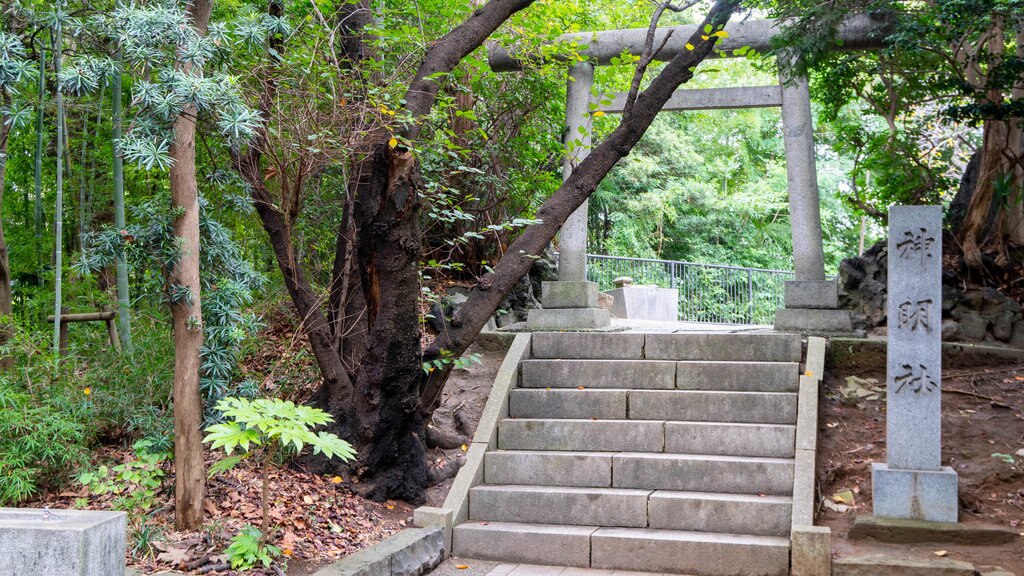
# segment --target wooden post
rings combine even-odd
[[[114,314],[110,306],[105,305],[103,308],[103,313],[110,313],[109,317],[105,320],[111,345],[119,352],[121,352],[121,342],[118,335],[117,327],[114,321]]]

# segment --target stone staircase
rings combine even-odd
[[[520,364],[520,382],[508,396],[508,417],[499,421],[497,443],[484,456],[482,482],[469,491],[469,520],[453,528],[453,553],[457,556],[520,563],[702,575],[773,576],[788,574],[801,337],[774,333],[722,334],[534,333],[531,357]]]

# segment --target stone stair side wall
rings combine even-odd
[[[425,527],[437,526],[443,528],[446,556],[452,551],[452,527],[466,521],[469,516],[469,497],[470,489],[482,483],[484,474],[484,456],[487,451],[497,447],[498,422],[509,415],[509,392],[518,385],[519,379],[520,362],[530,357],[532,344],[532,333],[521,333],[516,335],[495,378],[491,391],[466,456],[466,462],[459,471],[444,502],[441,507],[419,507],[414,512],[414,522],[416,526]]]
[[[814,526],[814,493],[818,419],[818,396],[824,373],[826,341],[819,337],[808,337],[805,370],[800,377],[796,439],[796,448],[793,491],[792,495],[791,554],[791,576],[831,576],[831,536],[829,527]]]

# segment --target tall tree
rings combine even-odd
[[[203,455],[201,427],[203,411],[200,389],[200,357],[203,340],[200,274],[200,210],[196,167],[195,148],[197,108],[191,103],[175,119],[169,153],[172,163],[170,167],[171,206],[180,214],[174,221],[173,234],[180,252],[169,274],[168,281],[177,297],[171,302],[175,356],[173,395],[174,400],[175,460],[175,526],[182,530],[194,530],[202,524],[205,489],[205,467]],[[211,0],[193,0],[187,11],[192,25],[201,37],[207,34],[212,7]],[[193,63],[183,56],[174,67],[182,74],[189,75],[193,70]]]
[[[63,161],[65,138],[65,110],[62,90],[58,82],[55,91],[57,126],[55,194],[56,202],[54,217],[55,224],[54,229],[54,266],[55,276],[54,299],[54,315],[53,349],[55,354],[59,354],[62,299],[63,213],[63,179],[64,165]],[[56,9],[57,15],[54,21],[54,75],[56,79],[60,77],[62,55],[63,9],[63,1],[59,1]]]
[[[353,144],[357,154],[349,173],[345,207],[337,237],[329,294],[325,302],[306,276],[293,234],[303,180],[310,166],[281,153],[269,158],[268,130],[246,154],[235,155],[235,166],[249,188],[324,380],[316,399],[336,417],[336,430],[360,448],[360,468],[366,470],[359,485],[370,498],[396,497],[418,503],[431,476],[425,468],[424,420],[453,364],[452,359],[462,354],[506,295],[551,240],[567,216],[584,201],[615,162],[628,153],[677,86],[692,77],[694,67],[709,54],[718,36],[697,33],[690,40],[697,48],[672,60],[644,92],[635,95],[635,111],[624,116],[622,124],[541,208],[543,223],[528,227],[491,274],[484,276],[446,335],[423,354],[417,312],[420,290],[419,263],[423,241],[420,229],[419,148],[425,124],[449,73],[508,19],[531,4],[531,0],[492,0],[474,11],[467,20],[430,45],[396,110],[385,110],[396,117],[396,128],[356,124],[365,135]],[[268,66],[258,93],[264,115],[276,121],[274,95],[279,69]],[[704,23],[717,28],[724,25],[739,1],[721,0],[715,4]],[[422,362],[447,358],[447,367],[424,380]],[[654,54],[653,26],[647,56]],[[642,79],[650,59],[637,71]],[[658,4],[658,16],[671,5]]]

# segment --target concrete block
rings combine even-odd
[[[838,283],[834,280],[817,281],[809,280],[789,280],[784,282],[784,306],[788,309],[794,308],[813,309],[838,309]]]
[[[484,560],[496,560],[505,562],[582,567],[590,567],[590,538],[596,527],[488,522],[468,522],[455,527],[454,533],[453,555]]]
[[[832,568],[831,545],[831,530],[827,527],[802,525],[793,527],[790,537],[791,545],[791,576],[830,576]]]
[[[627,418],[627,390],[581,390],[573,388],[547,390],[543,389],[520,389],[512,391],[509,400],[509,415],[514,418],[623,419]]]
[[[789,534],[791,521],[791,499],[785,496],[767,496],[667,491],[656,491],[650,497],[649,509],[650,517],[649,528],[742,534],[751,534],[775,536],[785,536]]]
[[[447,552],[451,550],[451,543],[454,514],[452,510],[438,507],[422,506],[414,510],[413,522],[415,526],[426,528],[439,527],[443,529],[444,548]]]
[[[815,464],[816,452],[812,450],[805,450],[797,449],[794,461],[793,508],[792,525],[813,525],[814,513],[814,504]]]
[[[675,376],[676,368],[672,362],[659,361],[585,360],[525,360],[521,366],[523,388],[575,388],[583,385],[587,388],[607,388],[628,389],[633,388],[656,389],[673,389],[675,385]]]
[[[827,342],[824,338],[811,336],[807,340],[806,366],[805,375],[821,380],[824,378],[825,365],[826,347]]]
[[[835,559],[832,564],[832,576],[910,576],[972,576],[976,574],[974,567],[971,563],[944,558],[920,559],[904,559],[891,556],[879,555],[869,555],[841,558]]]
[[[818,422],[818,389],[820,381],[814,377],[801,376],[798,405],[796,449],[816,450]]]
[[[857,516],[847,536],[851,540],[870,538],[880,542],[903,544],[928,542],[935,543],[951,543],[975,546],[990,546],[1016,542],[1020,537],[1017,529],[997,525],[932,522],[917,520],[886,518],[871,516]]]
[[[313,576],[390,576],[391,564],[391,555],[386,551],[376,546],[372,546],[319,569]]]
[[[802,334],[819,334],[824,335],[839,334],[846,335],[854,333],[851,314],[849,310],[807,309],[789,309],[785,308],[776,310],[774,325],[775,330],[783,332],[792,332]]]
[[[527,484],[545,486],[611,487],[611,454],[599,452],[549,452],[527,451],[490,451],[485,458],[485,481],[489,484]]]
[[[120,512],[0,508],[0,574],[7,576],[107,576],[125,573],[126,533],[126,513]]]
[[[645,334],[635,333],[568,333],[549,332],[532,334],[532,358],[557,359],[642,359]]]
[[[531,309],[528,314],[527,321],[527,329],[536,331],[545,330],[565,330],[606,328],[610,326],[610,313],[606,310],[599,308],[545,308],[543,309]]]
[[[443,535],[443,529],[436,527],[431,528],[416,528],[403,530],[378,544],[391,554],[390,569],[391,576],[421,576],[439,565],[444,558],[447,550],[445,546]]]
[[[948,466],[936,471],[902,470],[893,469],[884,463],[872,463],[873,515],[883,517],[912,519],[936,522],[958,522],[958,480],[956,472]]]
[[[506,522],[551,524],[643,527],[647,526],[648,500],[651,490],[533,486],[502,486],[486,485],[473,488],[470,495],[470,516],[472,520]]]
[[[499,447],[504,450],[606,451],[661,452],[664,446],[664,426],[663,422],[623,420],[555,420],[533,419],[506,419],[501,422],[499,428]]]
[[[614,299],[611,311],[616,318],[625,319],[636,319],[669,322],[675,322],[679,320],[679,293],[677,289],[650,287],[623,287],[605,292]]]
[[[541,302],[545,309],[597,308],[599,291],[597,283],[585,281],[543,281],[542,286],[542,295]]]
[[[795,392],[798,388],[799,364],[795,362],[739,362],[717,361],[685,361],[677,363],[676,388],[687,390],[750,391],[777,392]]]
[[[801,359],[801,340],[799,336],[788,334],[757,334],[708,333],[704,334],[647,334],[645,341],[645,358],[650,359],[722,361],[797,362]]]
[[[665,433],[665,452],[673,453],[792,458],[794,454],[794,440],[796,428],[790,425],[734,423],[667,422]]]
[[[792,393],[770,392],[738,392],[631,390],[629,394],[629,415],[631,419],[648,420],[701,421],[788,424],[795,423],[797,414],[797,395]]]
[[[466,462],[459,470],[446,497],[442,507],[452,511],[453,515],[452,524],[456,525],[467,520],[469,513],[469,491],[472,487],[482,483],[484,475],[483,462],[485,454],[488,448],[486,444],[474,443],[469,446],[466,456]]]
[[[597,568],[708,575],[783,576],[789,572],[789,539],[779,537],[620,528],[601,528],[592,535],[592,567]]]
[[[793,459],[649,453],[626,453],[613,455],[613,486],[624,488],[659,489],[685,491],[752,494],[761,493],[772,495],[790,495],[793,488]]]

